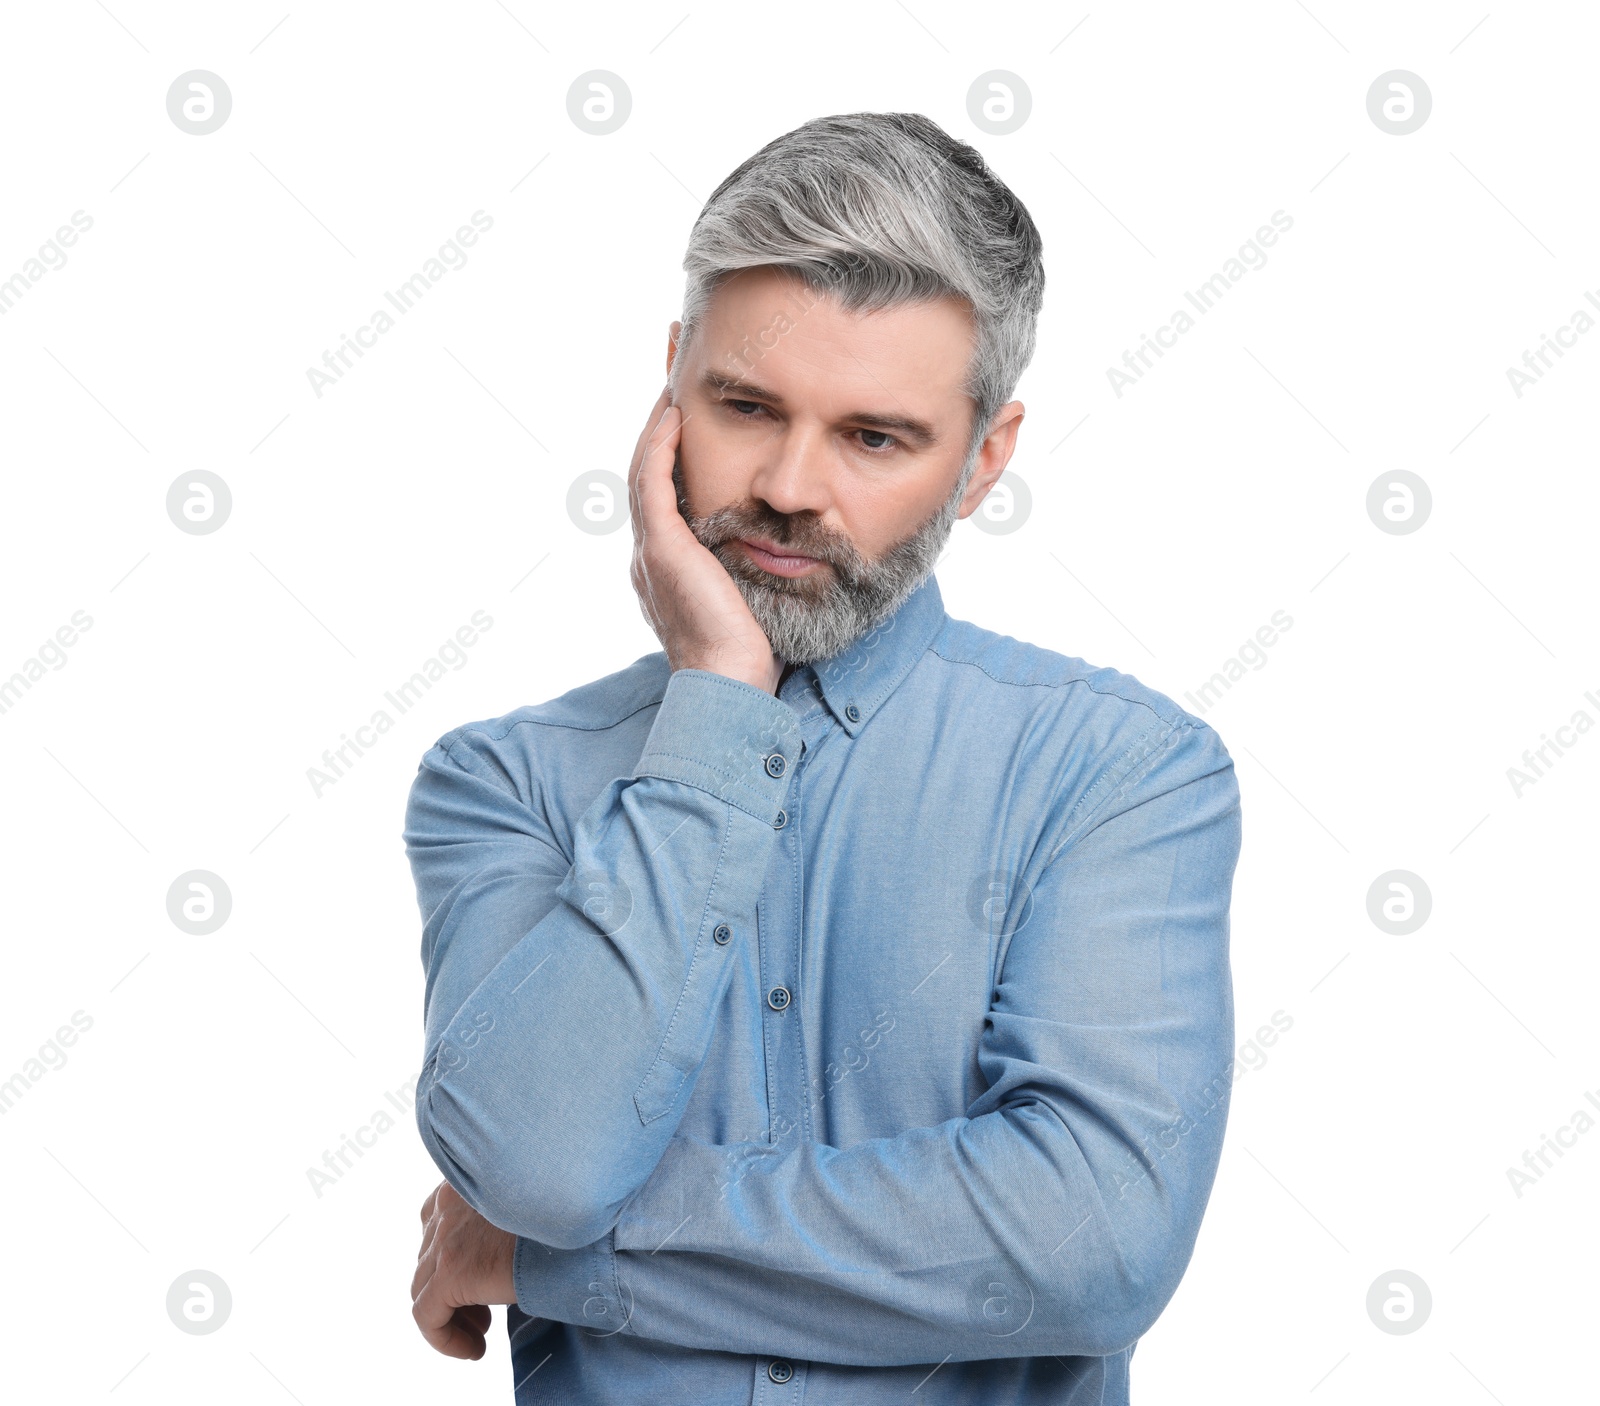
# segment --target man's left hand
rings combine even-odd
[[[442,1182],[426,1199],[420,1212],[425,1230],[412,1287],[414,1318],[427,1342],[444,1355],[474,1360],[481,1358],[486,1350],[486,1333],[492,1322],[490,1305],[515,1303],[513,1264],[517,1237],[482,1218],[448,1182]]]

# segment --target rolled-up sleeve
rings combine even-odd
[[[425,753],[409,795],[404,834],[423,921],[422,958],[426,973],[424,1062],[415,1109],[420,1135],[441,1172],[474,1208],[498,1226],[554,1246],[585,1246],[610,1228],[621,1205],[643,1185],[670,1142],[709,1046],[715,1012],[733,969],[730,948],[751,939],[757,900],[774,838],[774,823],[801,747],[793,710],[762,690],[706,671],[682,669],[671,676],[634,773],[609,783],[577,822],[567,855],[544,818],[536,738],[532,776],[513,776],[490,728],[460,728]]]
[[[576,1251],[524,1241],[515,1260],[518,1302],[526,1312],[692,1347],[869,1366],[1051,1354],[1101,1356],[1123,1351],[1149,1328],[1173,1294],[1190,1257],[1219,1161],[1232,1071],[1233,1009],[1228,949],[1230,892],[1241,841],[1239,796],[1231,757],[1209,726],[1182,719],[1092,789],[1101,799],[1070,826],[1036,876],[1028,918],[1011,936],[980,1042],[979,1063],[988,1087],[959,1118],[849,1145],[719,1145],[677,1134],[609,1234]]]

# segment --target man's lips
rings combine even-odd
[[[788,577],[802,576],[821,564],[819,559],[797,554],[775,543],[762,539],[742,539],[736,539],[755,563],[771,573]]]

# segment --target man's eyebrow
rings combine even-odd
[[[886,432],[893,431],[900,433],[916,448],[928,448],[939,443],[939,436],[929,423],[915,417],[885,414],[872,411],[862,411],[849,414],[843,418],[861,426]],[[726,376],[713,369],[706,369],[701,379],[702,388],[708,393],[721,399],[745,399],[766,403],[779,410],[784,409],[786,403],[778,393],[752,382]]]

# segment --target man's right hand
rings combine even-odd
[[[714,554],[700,543],[678,510],[672,472],[684,417],[664,388],[636,445],[630,469],[629,492],[634,538],[631,578],[645,616],[662,644],[672,669],[693,668],[723,674],[775,695],[784,666],[748,607],[736,583]]]
[[[414,1318],[428,1343],[442,1354],[474,1360],[483,1357],[492,1316],[490,1305],[516,1303],[514,1264],[517,1236],[488,1222],[447,1182],[441,1182],[429,1195],[420,1211],[425,1231],[412,1284]]]

